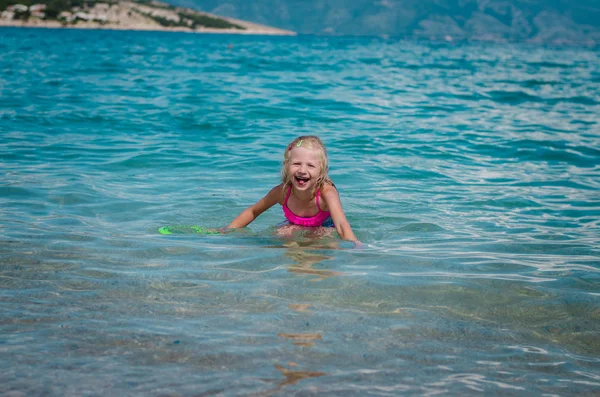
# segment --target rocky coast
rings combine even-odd
[[[235,19],[222,17],[192,9],[174,6],[156,1],[119,1],[101,2],[83,1],[79,3],[73,1],[57,7],[56,2],[52,4],[24,2],[23,4],[10,4],[2,6],[0,1],[0,26],[94,29],[132,30],[173,31],[203,33],[273,35],[295,35],[295,32]]]

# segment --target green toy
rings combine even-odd
[[[171,225],[167,226],[161,227],[158,230],[159,233],[164,235],[173,234],[188,234],[192,233],[199,234],[210,235],[223,234],[218,230],[199,226],[191,225]]]

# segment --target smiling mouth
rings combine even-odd
[[[296,181],[299,186],[303,186],[308,183],[308,181],[311,179],[309,178],[297,176],[296,176],[294,177]]]

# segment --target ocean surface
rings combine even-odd
[[[0,394],[14,396],[177,396],[300,395],[378,396],[413,395],[591,396],[600,394],[600,50],[501,44],[447,44],[372,38],[262,37],[166,33],[2,28],[0,40]],[[330,174],[340,192],[344,210],[363,248],[333,237],[316,238],[307,232],[279,238],[276,227],[284,218],[279,205],[266,212],[247,228],[225,235],[198,234],[186,227],[169,236],[157,231],[168,224],[221,228],[278,183],[285,145],[300,134],[319,134],[329,150]]]

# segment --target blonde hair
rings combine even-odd
[[[314,193],[315,195],[318,190],[321,190],[326,183],[334,185],[328,175],[328,161],[326,149],[319,137],[310,135],[312,136],[300,136],[294,139],[287,147],[284,153],[284,159],[281,172],[283,187],[283,196],[285,197],[289,187],[291,186],[292,176],[289,174],[288,169],[291,158],[290,152],[294,148],[299,147],[303,147],[317,152],[320,160],[320,172],[316,182]]]

